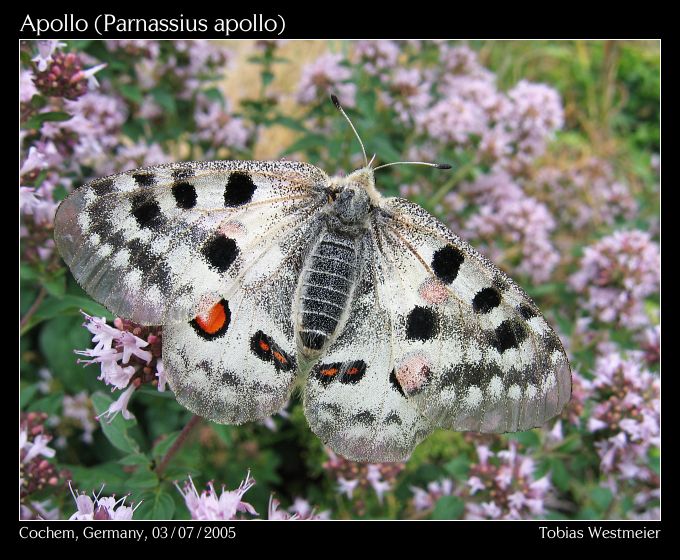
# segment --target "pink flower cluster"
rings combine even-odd
[[[648,233],[637,230],[618,231],[585,248],[579,270],[570,277],[570,286],[584,297],[583,306],[593,318],[605,323],[611,323],[630,329],[636,329],[650,324],[650,318],[645,314],[644,299],[660,291],[660,255],[658,245],[652,241]]]
[[[226,148],[231,152],[245,149],[252,136],[252,132],[245,124],[244,120],[233,115],[229,109],[228,104],[212,100],[200,95],[197,99],[196,109],[194,115],[197,130],[196,137],[201,141],[209,143],[210,147],[208,154],[215,154],[218,150]]]
[[[458,148],[475,148],[481,161],[495,168],[507,170],[514,176],[523,175],[530,164],[544,153],[547,143],[554,133],[564,125],[564,114],[559,94],[549,86],[522,81],[506,93],[498,90],[493,73],[481,66],[475,52],[466,46],[451,46],[445,43],[440,50],[441,66],[439,72],[427,72],[429,79],[421,79],[418,85],[412,82],[412,91],[417,92],[419,112],[413,113],[417,131],[444,144],[451,144]],[[425,93],[434,89],[438,94],[429,107],[424,107]]]
[[[106,324],[106,319],[93,317],[83,313],[86,319],[84,325],[93,336],[94,348],[86,350],[75,350],[77,354],[85,356],[90,359],[78,361],[88,365],[95,363],[100,364],[101,372],[99,379],[112,386],[112,390],[125,390],[103,415],[109,422],[120,412],[125,419],[130,419],[134,416],[127,408],[133,392],[143,383],[153,383],[161,392],[165,390],[166,380],[161,356],[161,330],[147,327],[140,327],[130,322],[119,318],[115,319],[113,328]]]
[[[240,512],[246,512],[252,515],[259,515],[252,505],[241,500],[245,494],[256,482],[248,472],[246,477],[235,491],[226,491],[224,485],[219,496],[212,482],[208,483],[208,488],[199,494],[191,477],[185,483],[183,488],[176,484],[177,489],[182,493],[186,505],[190,512],[192,519],[199,520],[226,520],[235,519],[236,514]]]
[[[421,512],[431,510],[434,508],[437,502],[441,497],[453,495],[454,487],[454,482],[447,478],[440,481],[429,482],[425,490],[414,486],[410,487],[413,494],[412,503],[416,512]]]
[[[587,226],[606,224],[611,226],[619,219],[632,220],[637,212],[637,203],[628,186],[616,180],[612,166],[606,161],[596,158],[590,158],[584,162],[574,165],[565,170],[554,167],[543,167],[537,173],[533,183],[538,192],[542,194],[560,221],[562,225],[573,230],[580,230]]]
[[[136,509],[141,505],[142,501],[138,502],[134,507],[125,505],[126,496],[116,500],[115,496],[107,497],[100,497],[104,487],[103,485],[99,493],[91,498],[84,493],[79,494],[77,490],[74,491],[69,480],[69,486],[72,495],[76,503],[77,511],[68,519],[80,521],[108,520],[119,521],[131,520]]]
[[[248,471],[245,479],[236,490],[227,491],[223,485],[219,497],[212,482],[208,482],[208,488],[199,494],[191,477],[184,484],[183,488],[176,484],[177,488],[183,496],[187,507],[193,520],[226,520],[237,519],[237,513],[247,513],[251,515],[259,515],[252,505],[242,500],[244,494],[256,483]],[[268,520],[314,520],[327,519],[331,516],[328,511],[317,513],[306,500],[298,498],[288,511],[280,509],[280,502],[271,494],[268,509]]]
[[[392,489],[398,475],[404,468],[404,463],[386,463],[370,464],[353,462],[335,454],[332,450],[326,449],[329,459],[324,463],[323,467],[335,476],[338,483],[338,490],[341,495],[345,495],[350,500],[354,499],[355,490],[361,490],[363,496],[369,487],[373,490],[379,502],[383,503],[384,495]],[[362,499],[357,499],[355,505],[361,514],[364,506]]]
[[[551,484],[547,475],[538,479],[534,478],[535,463],[533,458],[520,454],[516,441],[510,441],[507,449],[495,452],[485,445],[476,445],[478,462],[471,466],[467,487],[459,494],[466,500],[466,519],[532,519],[545,514],[545,502],[551,490]]]
[[[602,472],[608,476],[607,482],[613,493],[617,492],[621,484],[638,485],[642,491],[658,489],[659,483],[658,474],[650,468],[649,455],[652,450],[660,448],[660,382],[658,376],[644,369],[639,352],[623,355],[614,351],[598,357],[594,371],[595,377],[587,386],[589,399],[594,403],[587,425],[589,431],[593,433]]]
[[[517,271],[528,276],[536,283],[547,281],[560,260],[559,254],[550,237],[556,224],[546,205],[533,198],[526,195],[516,181],[505,171],[497,171],[487,175],[483,175],[474,182],[461,185],[460,193],[477,206],[477,211],[463,224],[463,236],[477,241],[476,246],[487,253],[490,259],[496,262],[517,262]]]

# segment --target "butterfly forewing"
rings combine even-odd
[[[91,182],[77,190],[60,205],[55,222],[55,237],[59,250],[78,281],[89,294],[116,314],[143,324],[157,324],[193,318],[236,289],[246,269],[257,264],[260,258],[276,241],[314,213],[325,200],[324,188],[328,180],[323,172],[307,164],[292,162],[190,162],[139,169]]]

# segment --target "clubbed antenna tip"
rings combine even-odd
[[[441,169],[451,169],[452,167],[450,164],[436,163],[436,168]]]
[[[330,96],[332,101],[334,105],[337,109],[341,109],[341,106],[338,98],[335,94],[331,93]]]

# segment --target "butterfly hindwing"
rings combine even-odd
[[[366,234],[361,243],[358,259],[363,265],[349,304],[349,313],[343,329],[308,375],[304,393],[304,410],[311,428],[332,450],[352,460],[373,462],[405,460],[419,442],[431,432],[431,422],[419,412],[414,404],[408,401],[400,387],[395,381],[392,363],[391,317],[389,311],[390,299],[379,300],[377,290],[378,278],[382,273],[371,234]]]
[[[231,299],[218,302],[210,312],[193,320],[166,325],[163,332],[163,348],[164,364],[169,383],[179,402],[192,411],[212,421],[233,424],[262,419],[276,412],[287,402],[297,377],[298,367],[292,319],[292,309],[307,239],[314,237],[318,222],[312,219],[289,232],[243,275],[239,288],[233,292]],[[285,247],[284,254],[279,247]]]
[[[379,289],[385,297],[398,293],[391,306],[394,335],[394,359],[397,378],[411,402],[426,416],[439,426],[452,429],[491,432],[517,431],[539,426],[558,412],[570,398],[571,378],[567,359],[559,339],[527,295],[500,270],[417,205],[401,199],[387,199],[384,207],[389,215],[378,229],[382,254],[388,264],[386,273],[381,276]]]
[[[60,204],[55,221],[55,237],[59,250],[78,281],[91,296],[116,314],[143,324],[161,324],[189,319],[204,311],[237,288],[247,268],[256,264],[260,258],[278,239],[308,219],[325,200],[324,190],[328,179],[322,171],[310,165],[294,162],[225,161],[221,162],[189,162],[139,169],[87,183]]]

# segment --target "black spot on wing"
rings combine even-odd
[[[197,200],[197,195],[195,187],[187,181],[176,182],[172,187],[172,193],[178,208],[189,209],[195,207]]]
[[[522,342],[526,339],[527,335],[526,328],[522,323],[512,320],[505,320],[496,328],[491,339],[491,344],[501,353],[512,348],[518,348]]]
[[[136,220],[140,228],[157,229],[165,224],[165,219],[161,211],[159,203],[147,192],[135,194],[131,199],[132,213]]]
[[[339,381],[344,384],[356,384],[364,377],[366,370],[366,363],[362,360],[359,360],[347,363],[343,367],[342,373],[339,377]]]
[[[442,281],[449,284],[454,281],[458,274],[460,267],[464,261],[464,254],[453,245],[448,245],[439,249],[434,253],[431,264],[433,270],[436,276]]]
[[[365,410],[360,412],[354,416],[354,420],[362,424],[367,425],[372,425],[375,423],[376,419],[375,415],[367,410]]]
[[[402,421],[398,414],[394,411],[393,411],[384,419],[384,424],[389,425],[391,424],[402,425]]]
[[[521,302],[517,309],[518,311],[524,319],[528,320],[539,315],[531,307]]]
[[[501,301],[501,297],[497,288],[493,287],[487,287],[479,291],[475,296],[472,303],[473,310],[477,313],[487,313],[499,305]]]
[[[140,271],[144,274],[150,273],[157,264],[159,257],[151,251],[149,246],[138,239],[132,239],[123,245],[129,250],[129,264]]]
[[[131,174],[132,176],[138,186],[143,187],[148,187],[153,186],[156,182],[156,177],[153,173],[145,172],[139,172]]]
[[[102,196],[110,193],[115,190],[114,185],[114,180],[110,178],[105,179],[101,179],[91,183],[90,187],[97,195]]]
[[[255,191],[256,187],[252,179],[247,173],[236,171],[230,174],[225,190],[224,197],[226,207],[236,207],[250,202]]]
[[[406,332],[407,339],[416,340],[420,340],[425,341],[430,339],[437,335],[439,331],[438,319],[434,311],[428,307],[416,306],[411,311],[407,317]]]
[[[202,253],[210,266],[220,272],[226,272],[233,263],[240,252],[234,240],[222,234],[216,234],[205,242],[201,250]]]
[[[311,374],[317,380],[324,386],[326,386],[333,381],[342,370],[343,364],[339,362],[335,363],[319,364],[313,367]]]

